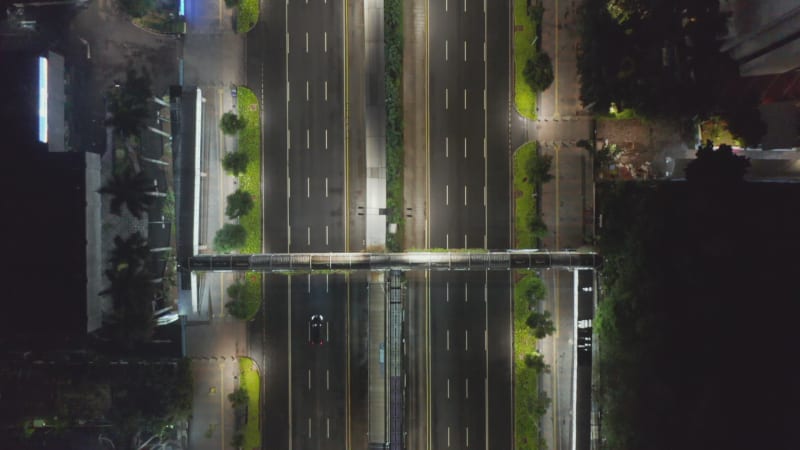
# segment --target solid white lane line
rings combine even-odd
[[[464,205],[467,206],[467,185],[465,185],[464,188]]]
[[[329,274],[326,274],[326,293],[329,292]]]
[[[468,399],[469,399],[469,379],[467,378],[465,378],[465,398]]]
[[[324,32],[324,52],[328,53],[327,52],[327,32]]]
[[[310,149],[310,131],[308,128],[306,131],[306,143],[307,149]]]
[[[307,198],[310,198],[310,177],[307,177]]]
[[[483,47],[483,61],[486,62],[486,58],[487,48],[486,43],[484,40]]]
[[[449,185],[446,185],[446,205],[449,205]]]
[[[290,178],[287,178],[287,198],[291,198],[291,185]]]
[[[325,129],[325,149],[328,149],[328,129]]]
[[[464,140],[464,158],[467,159],[467,137],[465,137]]]
[[[468,302],[468,295],[467,284],[465,281],[464,286],[465,292],[464,297],[464,301],[467,302]]]
[[[464,249],[469,248],[468,246],[467,239],[467,235],[465,232],[464,239]]]
[[[325,196],[327,199],[328,195],[328,179],[326,176],[325,181]]]
[[[327,101],[328,101],[328,84],[327,79],[324,83],[324,100]]]
[[[483,205],[484,207],[487,206],[487,202],[486,204],[487,198],[487,188],[488,187],[484,186],[483,191]]]
[[[468,351],[468,330],[465,329],[465,351]]]
[[[328,246],[329,244],[329,229],[327,224],[325,227],[325,245]]]
[[[448,0],[445,0],[445,10],[447,13],[448,9]]]
[[[450,434],[450,426],[448,426],[447,429],[447,445],[449,448],[451,443]]]
[[[450,349],[450,336],[449,329],[447,329],[446,332],[446,350],[449,351]]]
[[[287,88],[287,103],[290,102],[290,83],[291,82],[287,81],[286,90]]]
[[[449,302],[449,282],[447,282],[446,285],[446,302]]]
[[[287,229],[288,245],[291,246],[291,226],[289,225],[287,225]]]
[[[449,44],[448,40],[445,40],[445,61],[448,61],[449,57]]]
[[[310,293],[311,293],[311,276],[310,272],[307,276],[307,292]]]
[[[307,245],[311,246],[310,245],[310,226],[308,226],[307,229]]]
[[[328,341],[330,340],[329,335],[329,322],[325,322],[326,324],[326,341]]]
[[[329,440],[330,436],[330,419],[328,418],[326,418],[326,436]]]
[[[307,79],[306,86],[306,100],[309,101],[310,99],[310,87],[309,82]]]
[[[465,39],[464,44],[464,60],[466,63],[467,59],[467,42]]]
[[[309,417],[308,420],[308,437],[310,440],[311,436],[311,417]]]
[[[305,49],[306,53],[309,53],[309,35],[307,31],[305,34]]]
[[[449,91],[447,87],[445,90],[445,108],[446,110],[449,109]]]
[[[484,350],[487,351],[488,349],[488,330],[485,329],[484,332]]]
[[[447,382],[447,399],[450,399],[450,380],[448,377]]]
[[[449,249],[449,233],[446,233],[446,249]]]
[[[311,388],[311,369],[308,369],[308,389],[310,392]]]
[[[487,141],[485,136],[484,135],[483,142],[483,156],[485,160],[487,157]]]
[[[483,107],[484,111],[486,110],[487,106],[487,94],[486,89],[484,89],[483,94]]]
[[[287,128],[287,149],[288,151],[291,147],[291,133],[290,129]]]
[[[449,137],[446,137],[445,140],[445,155],[447,159],[449,156]]]
[[[467,10],[467,0],[464,0],[464,12],[468,11]]]
[[[464,92],[464,110],[468,109],[467,108],[467,90],[465,87]]]
[[[289,54],[290,52],[290,35],[287,31],[286,36],[286,53]]]

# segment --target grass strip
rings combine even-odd
[[[259,429],[260,407],[260,375],[252,359],[244,357],[239,357],[240,373],[240,386],[246,390],[248,394],[248,406],[247,421],[245,425],[245,436],[243,448],[248,449],[252,449],[261,448],[261,434]]]
[[[513,6],[514,24],[514,38],[513,45],[515,73],[514,91],[515,89],[515,106],[520,114],[532,120],[536,120],[536,98],[537,94],[525,80],[523,73],[526,61],[533,58],[537,51],[534,41],[536,37],[536,25],[533,20],[528,14],[527,10],[528,0],[514,0]]]
[[[530,298],[534,289],[534,285],[541,283],[536,274],[528,272],[514,284],[514,384],[515,440],[517,450],[537,450],[544,447],[540,427],[540,420],[546,408],[542,409],[542,401],[539,397],[539,372],[525,365],[525,356],[537,353],[536,345],[537,341],[532,329],[526,325],[525,321],[530,313]]]
[[[260,11],[259,0],[241,0],[238,7],[238,11],[236,21],[236,29],[237,33],[246,33],[252,29],[258,20]]]
[[[524,248],[529,249],[536,248],[536,238],[531,226],[537,213],[535,193],[536,187],[528,178],[527,168],[531,160],[537,157],[537,141],[525,143],[515,151],[513,163],[513,175],[515,210],[514,227],[515,225],[516,248]]]
[[[248,321],[253,320],[260,308],[262,303],[262,275],[257,273],[247,273],[245,277],[245,291],[243,297],[246,308],[246,315],[243,320]]]
[[[238,112],[246,121],[246,127],[239,134],[238,150],[246,153],[249,161],[246,170],[239,178],[240,187],[251,195],[254,203],[253,208],[245,215],[238,219],[247,231],[247,239],[240,253],[256,254],[262,252],[262,225],[261,218],[262,204],[261,181],[261,138],[259,106],[256,96],[251,90],[240,85],[237,89]]]
[[[387,191],[387,222],[397,224],[397,231],[393,234],[387,234],[386,245],[388,251],[395,252],[403,251],[404,243],[404,205],[403,201],[404,179],[403,122],[402,87],[403,45],[402,21],[403,0],[385,0],[384,7],[385,35],[385,69],[386,123]]]

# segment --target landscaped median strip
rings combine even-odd
[[[260,11],[259,0],[240,0],[238,4],[238,10],[236,18],[236,31],[239,33],[245,33],[251,30],[255,25],[258,20]]]
[[[253,208],[238,220],[243,225],[247,233],[245,245],[240,249],[240,253],[253,254],[262,253],[262,223],[261,219],[262,205],[261,180],[261,138],[259,106],[256,96],[251,90],[240,85],[237,89],[238,112],[240,117],[244,118],[246,122],[245,128],[238,133],[238,151],[246,153],[249,162],[245,171],[239,178],[240,188],[249,193],[253,200]]]
[[[244,388],[248,395],[247,410],[247,420],[245,424],[244,435],[244,444],[241,448],[250,449],[254,449],[261,448],[261,433],[259,429],[260,407],[260,376],[257,368],[252,359],[244,357],[239,358],[240,372],[240,387]]]
[[[515,93],[515,106],[520,114],[532,120],[536,120],[536,98],[537,94],[525,80],[524,71],[527,61],[536,55],[537,49],[535,41],[536,37],[536,24],[528,13],[528,0],[514,0],[513,6],[514,26],[513,32],[514,36],[513,46],[515,73],[514,85]]]
[[[534,232],[532,225],[539,222],[537,218],[537,199],[535,195],[537,186],[531,180],[527,169],[530,165],[532,159],[537,157],[538,146],[536,142],[528,142],[517,149],[514,154],[513,161],[514,211],[514,225],[516,248],[537,248],[536,240],[537,236]]]

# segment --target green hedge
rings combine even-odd
[[[537,238],[543,237],[546,232],[546,228],[540,218],[537,211],[537,199],[534,195],[537,189],[537,185],[532,179],[528,169],[533,165],[538,153],[538,142],[528,142],[517,149],[514,155],[513,164],[513,177],[515,209],[514,224],[515,228],[516,248],[523,248],[528,249],[537,248]]]
[[[396,235],[387,234],[386,246],[389,251],[397,252],[403,250],[404,221],[403,184],[404,178],[403,125],[402,80],[403,51],[402,12],[403,5],[402,0],[386,0],[384,4],[385,36],[385,80],[387,124],[386,131],[387,179],[387,193],[388,223],[396,223],[398,227]]]
[[[532,120],[536,120],[536,101],[537,94],[525,80],[524,71],[527,61],[534,58],[537,52],[537,47],[533,42],[537,35],[537,25],[527,12],[528,0],[514,0],[513,8],[514,22],[514,41],[513,46],[515,69],[515,106],[520,114]]]
[[[261,449],[261,433],[259,429],[260,407],[260,375],[254,363],[250,358],[243,357],[239,358],[240,370],[240,387],[244,388],[248,394],[248,410],[244,433],[244,444],[241,448],[250,449]]]
[[[238,7],[238,11],[236,19],[236,31],[239,33],[245,33],[251,30],[255,25],[259,17],[259,0],[241,0]]]
[[[246,120],[246,127],[239,132],[238,151],[246,153],[249,161],[246,171],[239,178],[240,188],[251,194],[254,206],[249,213],[239,218],[240,223],[244,226],[247,232],[247,240],[240,252],[245,253],[262,253],[262,224],[261,220],[262,208],[261,177],[261,137],[259,107],[258,101],[254,93],[246,87],[240,86],[237,89],[238,109],[239,115]]]

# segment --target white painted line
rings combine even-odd
[[[290,52],[290,35],[287,31],[286,36],[286,53],[289,54]]]
[[[464,301],[467,302],[468,302],[468,293],[467,284],[465,281],[464,286]]]
[[[449,59],[449,44],[448,40],[445,40],[445,61],[448,61]]]
[[[467,426],[465,430],[466,434],[465,446],[468,447],[469,447],[469,427]]]
[[[465,329],[465,351],[468,351],[468,330]]]
[[[446,302],[449,302],[449,282],[447,282],[446,285]]]
[[[449,109],[449,91],[447,87],[445,90],[445,108],[446,110]]]
[[[446,233],[446,249],[449,249],[449,233]]]
[[[310,293],[311,293],[311,276],[310,272],[307,276],[307,292]]]
[[[483,154],[485,160],[487,157],[487,141],[485,136],[484,135],[483,142]]]
[[[448,377],[447,382],[447,399],[450,399],[450,380]]]
[[[445,0],[445,10],[447,13],[448,9],[448,0]]]
[[[329,373],[329,369],[326,369],[326,386],[327,390],[330,390],[330,382]]]
[[[326,322],[326,341],[330,341],[329,334],[329,323],[331,322]]]
[[[330,436],[330,419],[328,418],[326,418],[326,436],[329,440]]]
[[[449,205],[449,185],[446,185],[446,205]]]
[[[468,246],[467,239],[467,235],[465,232],[464,239],[464,248],[469,248]]]
[[[486,207],[487,205],[487,188],[485,185],[483,188],[483,206]]]
[[[449,137],[446,137],[445,140],[445,155],[447,159],[449,156]]]
[[[307,31],[305,34],[305,49],[306,53],[309,53],[309,35]]]
[[[467,185],[465,185],[464,188],[464,205],[467,206]]]
[[[487,94],[486,89],[484,89],[483,94],[483,106],[484,112],[487,108]]]
[[[310,198],[310,177],[307,177],[307,198]]]
[[[308,391],[312,390],[311,389],[311,369],[308,369]]]
[[[450,336],[449,329],[447,329],[446,332],[446,350],[449,351],[450,349]]]
[[[307,149],[310,149],[310,131],[308,128],[306,131],[306,143]]]
[[[325,181],[325,196],[327,199],[328,195],[328,179],[326,176]]]
[[[307,245],[311,246],[310,245],[310,226],[308,226],[307,229]]]
[[[310,89],[309,82],[307,79],[306,86],[306,100],[309,101],[310,97]]]
[[[465,137],[464,140],[464,158],[467,159],[467,137]]]
[[[328,101],[328,84],[327,79],[324,83],[324,100],[327,101]]]
[[[447,446],[450,447],[451,440],[450,437],[450,426],[448,426],[447,429]]]
[[[469,399],[469,379],[467,378],[465,378],[465,398],[468,399]]]
[[[464,110],[468,109],[467,108],[467,90],[465,87],[464,92]]]
[[[287,92],[287,103],[290,102],[290,83],[291,82],[287,81],[287,88],[286,86]]]
[[[329,292],[329,274],[326,274],[326,293]]]
[[[324,52],[328,53],[327,52],[327,32],[324,32]]]
[[[483,61],[486,62],[486,58],[487,50],[486,42],[484,40],[483,47]]]
[[[310,440],[311,436],[311,419],[309,416],[308,421],[308,437]]]
[[[287,128],[287,149],[288,151],[291,147],[291,133],[290,129]]]
[[[329,244],[329,229],[327,224],[325,227],[325,245],[328,246]]]
[[[287,178],[287,198],[291,198],[291,185],[290,178]]]
[[[328,149],[328,129],[325,129],[325,149]]]
[[[288,245],[291,246],[291,226],[289,225],[287,225],[287,231],[288,241]]]
[[[467,59],[467,42],[465,39],[464,44],[464,60],[466,63]]]
[[[488,351],[488,330],[485,329],[484,332],[484,350],[487,351]]]
[[[464,12],[468,11],[467,10],[467,0],[464,0]]]

